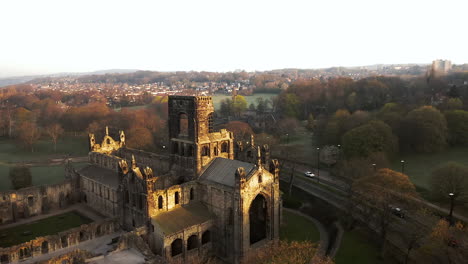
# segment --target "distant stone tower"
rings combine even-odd
[[[169,137],[171,142],[170,149],[174,164],[187,169],[191,169],[195,168],[194,176],[198,176],[204,166],[206,166],[214,157],[222,157],[230,159],[234,159],[233,144],[233,134],[223,129],[221,131],[215,132],[213,128],[213,121],[214,105],[211,97],[205,96],[169,96],[168,107],[169,105]]]

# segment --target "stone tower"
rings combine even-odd
[[[170,149],[174,164],[190,170],[194,170],[194,176],[197,177],[203,168],[208,164],[216,157],[222,157],[230,159],[234,159],[233,133],[223,129],[219,131],[214,131],[213,122],[214,105],[211,97],[207,96],[169,96],[168,106],[169,108],[169,127]]]

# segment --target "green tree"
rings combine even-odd
[[[391,129],[388,125],[381,121],[371,121],[366,124],[353,129],[343,135],[342,140],[344,152],[347,158],[356,157],[367,157],[372,153],[379,152],[383,152],[390,156],[397,152],[398,141],[397,137],[393,134]]]
[[[448,133],[448,140],[451,145],[468,145],[468,111],[458,110],[450,111],[444,113],[447,121]]]
[[[447,124],[444,115],[437,109],[431,106],[423,106],[408,113],[403,122],[400,132],[400,139],[403,147],[408,147],[419,152],[428,152],[426,153],[441,151],[447,146]]]
[[[32,185],[32,175],[29,167],[23,166],[13,166],[15,167],[11,167],[10,166],[9,175],[13,188],[17,190],[23,188],[28,187]]]
[[[449,201],[449,193],[453,193],[455,203],[462,204],[468,202],[468,167],[467,167],[455,162],[447,162],[433,170],[430,183],[431,188],[431,192],[434,198],[440,201]]]
[[[232,106],[233,108],[233,112],[239,117],[246,109],[247,111],[247,103],[246,99],[242,96],[241,95],[237,95],[234,99]]]
[[[312,131],[315,125],[315,120],[313,114],[309,114],[309,116],[307,120],[307,129],[311,131]]]

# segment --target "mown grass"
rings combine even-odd
[[[405,160],[404,171],[407,174],[412,182],[417,186],[419,191],[424,191],[424,189],[428,190],[430,187],[430,179],[432,170],[444,163],[450,161],[458,162],[468,167],[468,147],[453,147],[442,152],[436,153],[406,154],[393,161],[391,165],[393,170],[402,171],[401,160]]]
[[[385,263],[379,257],[379,248],[375,243],[371,243],[362,233],[357,230],[351,231],[345,231],[340,247],[335,258],[335,264],[353,264],[357,263],[362,264],[374,264]]]
[[[283,224],[280,230],[280,237],[282,240],[297,241],[304,241],[308,240],[312,242],[318,242],[320,239],[320,234],[317,228],[313,222],[301,216],[287,211],[283,211]]]
[[[70,229],[93,221],[73,211],[39,220],[34,222],[21,225],[2,230],[0,230],[0,247],[8,247],[32,240],[37,237],[56,234],[62,231]]]
[[[16,144],[14,140],[10,139],[0,139],[0,164],[5,163],[35,161],[46,161],[49,159],[58,158],[62,158],[67,155],[76,156],[86,156],[88,152],[87,138],[83,136],[67,136],[57,141],[57,151],[54,151],[54,145],[52,141],[48,140],[39,140],[34,146],[34,153],[29,149],[22,148]]]

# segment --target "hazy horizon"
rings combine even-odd
[[[443,2],[414,0],[410,2],[401,0],[388,2],[364,0],[352,1],[272,1],[163,1],[93,1],[87,0],[76,2],[49,0],[38,1],[20,0],[0,2],[0,10],[7,10],[0,17],[0,23],[7,25],[2,32],[6,39],[0,43],[0,78],[29,75],[88,72],[112,69],[132,69],[158,71],[207,71],[222,72],[238,70],[259,71],[288,68],[315,69],[333,67],[350,67],[380,64],[427,64],[436,59],[449,59],[455,64],[468,63],[468,54],[465,50],[468,38],[463,32],[464,16],[468,3],[452,0]]]

